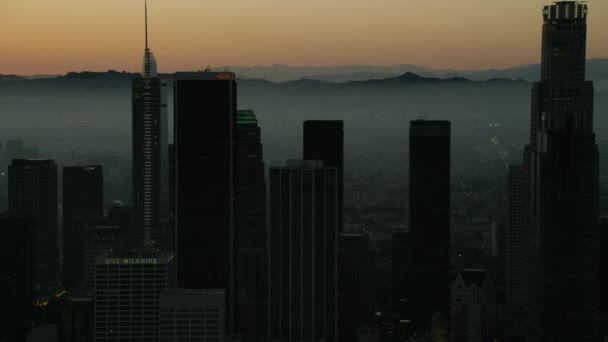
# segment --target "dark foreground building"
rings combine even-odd
[[[236,137],[237,155],[237,180],[238,196],[236,202],[237,220],[236,224],[238,240],[237,245],[237,268],[238,280],[236,293],[238,309],[238,333],[243,336],[245,342],[256,342],[266,335],[267,300],[266,225],[266,193],[265,170],[261,140],[261,132],[256,115],[253,110],[239,110],[237,114],[237,133]]]
[[[236,81],[233,73],[199,72],[201,73],[179,73],[175,74],[174,93],[176,180],[176,201],[175,208],[177,269],[177,287],[189,289],[224,289],[226,296],[226,329],[231,332],[235,323],[236,245],[237,238],[235,205],[236,189],[236,156],[235,146],[236,124]]]
[[[85,228],[94,224],[103,218],[103,176],[101,166],[72,166],[63,168],[63,227],[64,285],[71,288],[84,280],[84,250]]]
[[[94,341],[98,342],[127,341],[158,341],[160,332],[159,320],[160,308],[160,297],[164,290],[175,288],[175,274],[174,257],[172,253],[163,253],[143,251],[126,252],[106,252],[97,258],[95,269],[95,306]]]
[[[338,173],[338,226],[341,232],[343,231],[344,179],[344,125],[342,120],[308,120],[303,122],[303,156],[304,160],[318,160],[323,161],[323,166],[336,168]]]
[[[287,167],[270,168],[270,225],[269,248],[269,337],[270,341],[281,340],[286,342],[307,341],[322,341],[333,342],[337,341],[337,312],[338,308],[337,287],[338,220],[337,216],[338,200],[337,169],[323,167],[321,161],[288,161]]]
[[[430,330],[429,323],[438,311],[449,318],[450,310],[450,259],[449,255],[450,241],[450,164],[451,156],[450,121],[411,121],[410,131],[409,196],[409,222],[410,264],[406,283],[408,287],[410,316],[413,333],[425,333]]]
[[[585,80],[587,13],[587,5],[574,1],[561,1],[544,8],[541,72],[541,81],[533,84],[530,142],[525,148],[523,171],[523,197],[531,201],[517,216],[522,218],[523,227],[510,227],[512,233],[514,228],[521,230],[528,236],[530,242],[524,255],[510,254],[511,262],[522,257],[530,260],[532,280],[522,291],[531,293],[525,309],[531,313],[527,337],[547,341],[597,341],[599,337],[597,318],[599,307],[598,261],[599,257],[598,212],[598,175],[599,157],[593,129],[593,83]]]
[[[23,159],[15,159],[9,167],[9,215],[26,223],[32,230],[34,241],[33,255],[34,269],[34,287],[39,290],[57,287],[58,283],[58,266],[59,262],[58,245],[58,211],[57,188],[57,166],[53,160]]]
[[[31,327],[32,313],[33,268],[34,264],[31,256],[33,252],[33,234],[28,225],[21,221],[13,218],[0,216],[0,227],[2,231],[2,238],[0,238],[0,339],[9,342],[18,342],[25,341],[27,333]]]

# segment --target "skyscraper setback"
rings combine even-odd
[[[237,245],[237,266],[238,280],[236,294],[239,311],[238,316],[238,332],[245,337],[247,341],[257,341],[265,335],[266,323],[264,318],[266,314],[267,285],[266,240],[266,194],[265,167],[263,157],[263,147],[261,141],[261,130],[256,116],[253,110],[238,110],[237,115],[237,132],[236,136],[237,158],[237,180],[238,196],[236,202],[237,219],[236,223],[238,240]]]
[[[135,244],[139,246],[159,245],[161,237],[160,221],[161,207],[161,176],[166,175],[162,170],[167,166],[165,153],[168,153],[166,143],[167,118],[166,113],[166,86],[158,76],[156,61],[148,46],[148,30],[147,7],[146,3],[145,22],[145,46],[142,77],[133,80],[132,87],[132,115],[133,185],[134,229],[133,236]]]
[[[597,264],[598,260],[598,213],[599,157],[593,129],[593,83],[585,80],[586,39],[588,7],[585,3],[574,1],[559,1],[544,8],[541,72],[541,81],[533,84],[530,141],[524,152],[524,174],[520,176],[524,193],[513,192],[512,195],[530,199],[530,204],[509,215],[522,218],[519,225],[509,225],[511,235],[523,230],[531,242],[522,253],[509,255],[513,264],[515,258],[530,257],[532,269],[527,271],[534,276],[526,290],[533,300],[527,303],[527,310],[532,313],[531,323],[532,334],[543,340],[558,340],[597,341],[599,337],[595,320],[598,310]],[[515,282],[526,274],[511,278],[509,287],[516,288]]]
[[[236,146],[235,142],[236,128],[236,83],[234,73],[202,72],[198,73],[176,73],[174,87],[176,190],[175,218],[176,234],[177,285],[181,288],[198,289],[226,289],[226,327],[229,332],[233,329],[235,320],[236,248],[237,237],[235,204],[236,190]]]
[[[337,214],[338,220],[338,226],[341,233],[344,228],[343,218],[344,196],[344,125],[342,120],[309,120],[303,122],[303,158],[306,160],[322,160],[325,167],[333,167],[337,169],[338,183],[338,210]]]

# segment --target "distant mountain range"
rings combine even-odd
[[[230,66],[218,68],[233,71],[242,77],[261,78],[277,82],[281,82],[303,78],[323,80],[333,82],[355,81],[393,77],[409,72],[428,77],[450,78],[461,77],[474,80],[506,79],[532,81],[538,80],[540,76],[540,64],[524,65],[506,69],[474,70],[432,69],[409,64],[393,66],[373,66],[365,65],[322,67],[293,67],[282,65],[248,67]],[[587,75],[590,80],[608,80],[608,58],[604,59],[588,59],[587,64]]]
[[[409,64],[391,66],[382,66],[360,65],[325,67],[293,66],[280,65],[244,67],[240,66],[225,66],[214,68],[214,70],[227,70],[235,72],[240,79],[262,79],[274,82],[286,82],[303,79],[331,82],[339,82],[377,80],[381,80],[399,77],[403,75],[416,75],[423,78],[452,79],[466,79],[474,81],[482,81],[498,79],[513,80],[521,80],[529,82],[538,80],[540,76],[540,64],[534,64],[514,67],[506,69],[474,70],[436,70]],[[71,79],[128,79],[137,77],[137,73],[110,70],[106,72],[71,72],[64,76],[54,75],[36,75],[32,76],[0,75],[0,81],[15,80],[25,80],[63,77]],[[587,63],[587,79],[595,81],[597,90],[608,90],[608,58],[605,59],[589,59]],[[162,74],[161,77],[170,78],[172,74]]]

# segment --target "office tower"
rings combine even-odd
[[[103,176],[101,166],[72,166],[63,168],[63,262],[64,286],[73,287],[83,280],[83,248],[84,228],[94,224],[103,218]]]
[[[160,297],[160,335],[159,342],[193,342],[197,341],[216,342],[222,342],[226,339],[224,338],[225,324],[225,294],[223,290],[198,289],[171,289],[162,293]]]
[[[64,301],[61,308],[61,320],[59,325],[60,337],[60,341],[65,342],[92,342],[94,329],[94,293],[89,291],[83,292],[78,291],[75,293],[70,293]]]
[[[452,296],[451,301],[451,310],[452,324],[451,341],[458,342],[472,342],[495,341],[496,333],[496,326],[495,319],[496,315],[495,304],[495,293],[494,286],[488,275],[486,270],[480,269],[463,269],[458,271],[456,276],[451,285]]]
[[[513,338],[517,337],[524,338],[533,336],[535,328],[532,323],[535,316],[532,310],[534,301],[532,289],[535,273],[539,271],[533,267],[535,258],[532,232],[530,228],[529,215],[530,202],[528,188],[529,184],[528,171],[524,165],[509,165],[507,172],[507,221],[506,244],[506,300],[508,307],[507,313],[502,322],[504,333],[507,337]]]
[[[175,174],[175,146],[173,143],[168,145],[168,195],[169,201],[168,212],[168,216],[163,225],[164,234],[163,240],[164,250],[173,251],[175,250],[176,231],[175,218],[175,205],[176,193],[175,187],[176,181]]]
[[[237,201],[237,211],[238,217],[237,222],[239,242],[239,248],[249,247],[264,248],[265,244],[266,226],[266,194],[265,171],[263,156],[263,148],[261,142],[261,132],[254,111],[250,110],[238,110],[237,115],[237,132],[236,136],[237,154],[237,178],[239,193]]]
[[[532,273],[531,297],[535,300],[528,304],[529,310],[534,313],[530,323],[533,328],[541,328],[532,333],[544,340],[558,340],[597,341],[599,337],[596,320],[598,309],[598,280],[597,269],[599,241],[598,230],[598,151],[593,130],[593,83],[585,80],[587,9],[585,4],[574,1],[559,1],[544,8],[542,46],[541,79],[532,85],[532,100],[530,142],[526,147],[524,155],[524,169],[527,173],[526,195],[530,200],[528,211],[529,228],[527,234],[531,235]]]
[[[114,206],[109,209],[107,213],[107,224],[120,226],[123,235],[128,235],[127,237],[131,237],[127,234],[131,234],[132,230],[133,212],[133,208],[128,206]]]
[[[393,302],[393,306],[396,310],[400,310],[401,303],[405,302],[407,297],[409,297],[408,293],[404,292],[406,288],[407,276],[407,272],[412,263],[411,262],[411,252],[410,235],[407,230],[395,229],[392,233],[391,245],[392,259],[392,271],[393,287],[392,292]]]
[[[2,238],[0,238],[0,340],[11,342],[18,342],[25,341],[27,332],[31,326],[32,314],[31,310],[33,281],[33,261],[31,257],[33,253],[33,236],[30,227],[26,224],[13,218],[0,216],[0,226],[2,230]]]
[[[411,256],[411,262],[408,285],[411,296],[410,306],[412,314],[411,319],[413,332],[428,332],[430,321],[437,311],[448,317],[450,312],[450,258],[449,254],[450,240],[450,121],[435,121],[417,120],[411,122],[409,143],[409,233]]]
[[[132,80],[132,122],[133,182],[134,230],[133,238],[136,246],[159,246],[161,238],[160,220],[161,206],[161,176],[168,176],[163,170],[163,166],[168,167],[166,163],[166,146],[162,145],[166,142],[166,87],[158,76],[156,61],[148,46],[147,23],[147,6],[146,8],[146,41],[142,77]]]
[[[27,340],[29,342],[58,342],[59,333],[57,324],[40,324],[33,327],[30,334],[28,335]]]
[[[601,291],[600,296],[600,311],[608,320],[608,217],[602,217],[600,225],[600,287]]]
[[[173,253],[160,253],[148,250],[136,252],[108,252],[100,256],[96,261],[95,290],[95,317],[94,340],[98,342],[103,341],[157,341],[159,337],[159,301],[161,293],[168,289],[174,288],[175,272]]]
[[[236,175],[235,169],[236,157],[236,81],[233,73],[200,72],[202,73],[179,73],[175,74],[174,93],[176,180],[176,229],[177,285],[181,288],[203,288],[224,289],[226,293],[226,332],[232,332],[235,323],[236,247],[237,235],[235,219]]]
[[[176,196],[175,189],[176,180],[175,175],[176,166],[175,161],[175,146],[173,143],[168,145],[168,158],[169,168],[168,173],[169,181],[168,179],[169,186],[168,184],[169,192],[169,210],[172,216],[175,212],[175,200]]]
[[[323,161],[324,166],[337,168],[338,174],[338,194],[339,202],[338,212],[339,228],[341,233],[344,229],[343,217],[344,195],[344,138],[343,121],[339,120],[309,120],[303,122],[303,159],[308,160],[318,160]]]
[[[342,233],[339,237],[339,245],[338,266],[339,274],[338,303],[339,307],[338,316],[338,336],[340,341],[356,341],[359,332],[374,326],[376,309],[375,290],[375,270],[376,264],[375,251],[372,246],[369,233]]]
[[[237,132],[236,136],[237,156],[237,186],[239,194],[236,202],[237,222],[237,267],[238,281],[237,286],[238,324],[238,331],[248,341],[259,341],[265,334],[267,311],[265,307],[267,297],[266,276],[267,271],[266,256],[266,192],[265,171],[261,138],[261,132],[254,111],[250,110],[238,110],[237,115]]]
[[[99,256],[110,251],[119,251],[124,249],[127,245],[126,232],[118,225],[95,225],[84,229],[84,247],[81,256],[83,260],[84,286],[88,289],[94,289],[96,261]]]
[[[338,182],[337,169],[324,167],[321,161],[288,161],[286,167],[270,168],[270,225],[269,250],[269,339],[289,342],[302,341],[337,341],[337,300],[338,206]]]
[[[13,217],[24,221],[31,227],[35,242],[32,255],[34,262],[34,286],[38,289],[45,289],[57,286],[58,266],[59,261],[58,254],[58,222],[57,217],[58,213],[57,192],[57,166],[53,160],[34,160],[14,159],[9,167],[9,214]]]

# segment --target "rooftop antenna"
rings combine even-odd
[[[147,7],[147,0],[145,0],[145,49],[148,50],[149,50],[148,45],[148,24]]]

